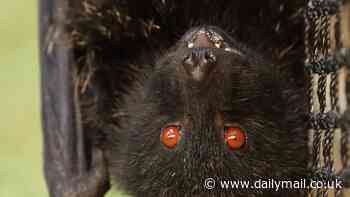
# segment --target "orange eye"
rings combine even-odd
[[[168,127],[167,127],[162,130],[161,139],[162,143],[168,148],[171,149],[175,148],[179,141],[181,136],[180,132],[179,127],[175,126],[170,126]]]
[[[247,140],[245,133],[239,128],[233,127],[229,127],[225,129],[225,133],[224,135],[225,141],[228,146],[231,150],[237,150],[243,147],[243,146],[246,142],[246,138]]]

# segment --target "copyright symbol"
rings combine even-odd
[[[204,185],[205,189],[206,189],[210,190],[215,188],[215,180],[212,178],[208,178],[206,179],[205,180]]]

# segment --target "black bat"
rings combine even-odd
[[[112,140],[107,148],[111,175],[133,196],[246,196],[257,191],[245,191],[220,189],[207,191],[203,186],[203,182],[206,177],[212,177],[216,179],[248,180],[255,181],[262,178],[280,180],[299,180],[307,175],[307,153],[306,112],[305,89],[296,86],[286,72],[272,63],[266,61],[250,50],[245,48],[216,27],[202,26],[190,30],[157,62],[153,71],[144,71],[146,77],[139,77],[134,88],[131,88],[131,93],[125,96],[125,106],[116,114],[122,114],[121,126],[108,130],[107,138]],[[260,192],[265,196],[286,196],[292,194],[291,190],[281,193]],[[295,196],[300,196],[300,193],[294,192]]]
[[[51,196],[102,196],[109,188],[109,176],[132,196],[279,196],[300,196],[302,191],[292,190],[276,192],[253,189],[206,189],[203,185],[206,178],[256,181],[260,178],[297,179],[307,175],[307,146],[306,117],[308,107],[305,94],[307,85],[303,69],[304,52],[302,15],[303,1],[266,1],[262,2],[248,1],[186,1],[180,2],[156,1],[115,1],[109,0],[97,1],[91,0],[70,2],[41,0],[41,44],[45,174]]]

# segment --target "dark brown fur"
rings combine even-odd
[[[74,52],[78,65],[80,81],[82,112],[85,131],[90,134],[87,143],[92,143],[104,149],[107,154],[112,177],[129,193],[135,196],[236,196],[244,192],[218,190],[206,191],[203,187],[203,182],[206,177],[236,179],[241,178],[253,180],[259,177],[284,177],[295,178],[305,175],[307,166],[306,101],[305,89],[306,83],[303,74],[303,27],[301,11],[304,1],[183,1],[179,2],[167,1],[113,1],[109,0],[99,1],[87,0],[88,7],[80,2],[73,6],[74,20],[69,21],[75,43]],[[206,82],[196,83],[187,78],[184,70],[180,69],[184,56],[191,51],[184,46],[184,35],[190,28],[200,25],[216,25],[218,31],[225,30],[226,39],[244,55],[233,55],[217,50],[213,52],[217,57],[217,68]],[[215,127],[215,119],[218,113],[223,114],[224,121],[239,124],[248,132],[248,142],[245,151],[233,152],[227,149],[222,139],[222,131]],[[169,123],[185,119],[189,115],[193,128],[186,132],[176,150],[169,151],[162,146],[159,139],[161,127]],[[265,196],[281,196],[282,194],[272,194],[266,191]],[[254,194],[258,191],[249,191]]]
[[[108,148],[111,171],[112,176],[131,194],[137,196],[235,196],[239,194],[244,195],[246,191],[216,189],[212,191],[205,190],[203,186],[205,178],[212,177],[218,180],[222,179],[243,180],[257,180],[258,178],[295,179],[306,175],[307,161],[307,133],[305,132],[306,102],[303,88],[298,88],[288,74],[281,71],[281,67],[264,60],[253,52],[243,48],[238,48],[242,55],[234,54],[226,52],[221,49],[199,49],[203,50],[211,50],[218,59],[215,67],[206,80],[200,82],[194,81],[186,73],[183,67],[183,57],[195,49],[187,49],[185,40],[181,40],[159,60],[154,70],[145,71],[146,75],[137,85],[130,95],[125,97],[126,104],[118,113],[124,115],[121,126],[109,131],[109,139],[113,140]],[[238,151],[231,151],[226,145],[223,138],[223,130],[215,122],[217,114],[221,114],[225,124],[237,124],[247,132],[248,141],[245,149]],[[173,150],[165,149],[160,140],[161,130],[164,126],[175,122],[181,122],[182,127],[186,127],[185,122],[190,122],[191,128],[184,128],[180,144]],[[273,194],[259,190],[266,196],[282,196],[281,192]],[[237,47],[242,46],[232,39],[232,46]],[[257,189],[248,193],[258,193]]]

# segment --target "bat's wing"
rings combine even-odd
[[[59,0],[40,0],[40,46],[42,94],[42,105],[45,177],[49,190],[50,196],[57,197],[73,196],[102,197],[109,187],[107,170],[104,160],[106,154],[104,150],[104,143],[107,139],[104,134],[105,130],[119,124],[119,118],[124,115],[117,111],[123,102],[122,96],[128,92],[131,85],[140,79],[145,65],[151,65],[153,61],[142,58],[142,56],[149,57],[144,53],[151,54],[158,49],[173,36],[165,32],[155,37],[150,35],[160,27],[153,23],[153,16],[156,15],[153,8],[157,6],[135,0],[126,1],[102,0],[81,0],[77,1]],[[157,5],[162,3],[157,1]]]
[[[79,100],[75,80],[74,72],[75,67],[70,44],[65,25],[68,18],[67,12],[68,1],[50,0],[40,0],[40,45],[42,100],[42,114],[43,128],[44,150],[44,166],[45,176],[49,191],[51,197],[69,197],[81,196],[94,197],[103,196],[108,189],[108,180],[107,171],[105,168],[103,155],[101,151],[95,150],[85,145],[85,141],[84,134],[82,130],[81,118],[79,108]],[[87,155],[93,156],[91,160],[87,160]]]

